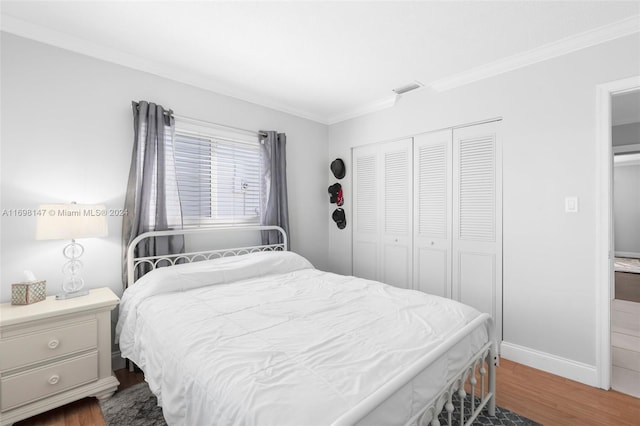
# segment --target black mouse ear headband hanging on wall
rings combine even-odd
[[[344,205],[343,191],[340,183],[336,183],[328,187],[328,191],[330,195],[330,203],[340,206]],[[346,173],[346,168],[342,159],[338,158],[330,163],[330,170],[336,179],[341,179],[345,177]],[[343,230],[346,226],[346,216],[343,208],[336,208],[332,214],[332,219],[335,221],[338,228]]]
[[[346,219],[344,209],[340,208],[336,208],[332,214],[332,218],[336,223],[337,227],[340,229],[344,229],[346,226]]]
[[[338,182],[328,187],[328,191],[330,195],[330,203],[335,204],[338,206],[342,206],[344,201],[343,196],[343,191],[341,186]]]
[[[342,159],[338,158],[331,163],[330,168],[332,172],[336,179],[340,179],[344,178],[346,174],[346,170],[345,165]]]

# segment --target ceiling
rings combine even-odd
[[[1,2],[2,30],[134,68],[328,124],[393,105],[397,98],[392,89],[417,81],[424,86],[419,90],[445,90],[595,44],[640,31],[640,2],[590,1],[507,1],[498,2],[476,1],[391,1],[383,2],[345,1],[259,2],[185,1],[6,1]]]

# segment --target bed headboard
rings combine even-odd
[[[161,267],[174,265],[178,262],[183,263],[189,263],[223,257],[234,256],[263,251],[288,251],[288,242],[286,232],[279,226],[234,226],[232,227],[192,228],[180,230],[158,231],[147,232],[139,235],[129,245],[127,253],[127,287],[135,283],[135,273],[140,265],[145,265],[150,270],[140,271],[141,275],[154,269]],[[190,235],[205,236],[215,238],[216,233],[220,234],[224,232],[243,233],[254,233],[258,237],[261,231],[278,231],[282,238],[282,243],[218,249],[142,257],[134,257],[135,249],[140,242],[146,239],[162,236]]]

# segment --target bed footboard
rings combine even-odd
[[[442,416],[448,425],[471,425],[481,412],[486,408],[490,416],[495,415],[495,370],[498,361],[494,335],[493,319],[486,313],[479,316],[452,335],[438,348],[427,355],[344,414],[331,425],[342,426],[358,424],[372,411],[413,379],[428,366],[441,357],[454,346],[478,327],[487,327],[489,339],[467,362],[463,367],[454,374],[436,396],[421,409],[408,421],[406,425],[431,426],[440,426]]]
[[[443,417],[447,425],[471,425],[486,406],[489,416],[495,416],[495,369],[497,365],[497,358],[494,352],[493,343],[489,342],[464,366],[464,368],[452,378],[441,392],[417,417],[417,421],[409,423],[421,426],[440,426]]]

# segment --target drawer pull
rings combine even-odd
[[[57,384],[60,378],[58,375],[53,375],[48,379],[48,383],[52,385],[53,385]]]
[[[55,339],[53,339],[48,342],[48,347],[51,349],[55,349],[57,348],[59,344],[59,340]]]

